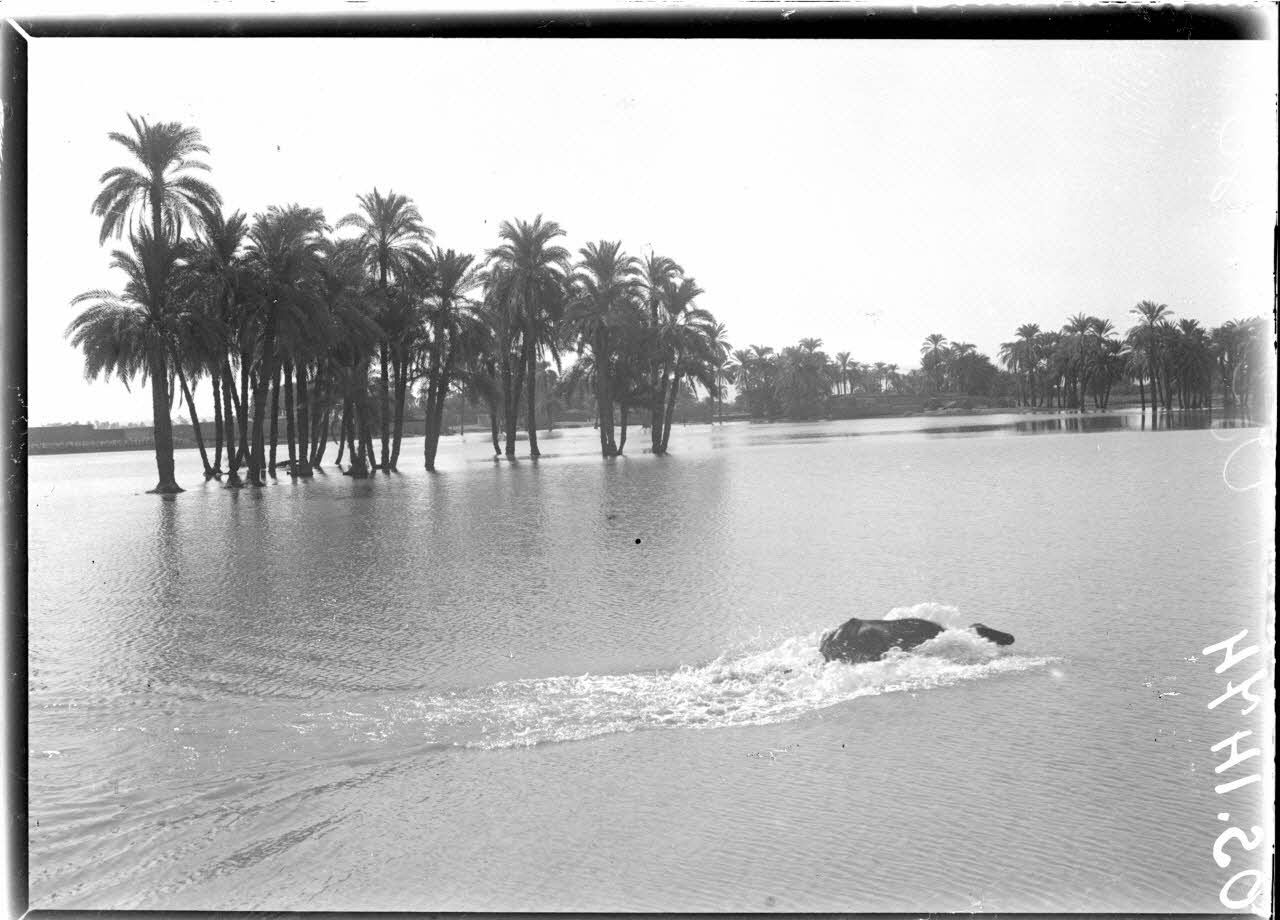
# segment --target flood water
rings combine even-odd
[[[1231,706],[1207,710],[1227,682],[1201,650],[1246,628],[1256,638],[1265,587],[1264,453],[1258,428],[1138,430],[1136,415],[1084,418],[997,416],[675,428],[670,457],[642,454],[648,433],[633,429],[628,457],[602,462],[591,430],[542,435],[543,460],[494,463],[486,431],[443,439],[436,475],[420,470],[421,439],[405,441],[401,474],[354,482],[329,467],[313,480],[238,492],[202,482],[194,452],[178,454],[182,494],[171,501],[143,493],[156,482],[152,455],[144,452],[32,457],[29,466],[30,885],[35,908],[354,910],[1216,911],[1224,873],[1211,858],[1224,806],[1209,747],[1246,725]],[[912,613],[957,626],[919,650],[867,665],[822,664],[818,635],[848,618]],[[1016,644],[1000,650],[962,628],[976,620],[1016,635]],[[1231,796],[1242,817],[1260,795],[1255,784]]]

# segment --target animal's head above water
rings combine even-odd
[[[971,627],[979,636],[999,646],[1006,646],[1014,643],[1014,638],[1011,634],[996,630],[979,623],[974,623]]]

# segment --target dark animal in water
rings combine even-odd
[[[928,620],[917,618],[906,618],[895,620],[864,620],[852,618],[839,627],[824,634],[820,641],[820,650],[826,661],[838,660],[853,663],[876,661],[891,649],[909,650],[937,636],[945,627]],[[1015,641],[1012,635],[976,623],[969,627],[981,637],[1001,646],[1010,645]]]

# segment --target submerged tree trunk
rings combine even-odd
[[[240,395],[238,407],[240,442],[239,450],[241,459],[246,467],[250,465],[250,454],[252,447],[249,433],[250,423],[250,403],[249,399],[250,381],[251,354],[247,352],[241,355],[240,376]]]
[[[497,401],[493,399],[486,400],[488,405],[492,440],[495,456],[501,456],[502,452],[499,434],[498,408]]]
[[[627,438],[629,409],[628,405],[624,401],[620,408],[620,430],[616,450],[617,455],[621,455],[624,451]]]
[[[392,451],[390,458],[390,468],[393,472],[397,469],[402,440],[407,396],[407,363],[402,356],[397,356],[394,361],[393,367],[395,391],[395,400]]]
[[[215,454],[213,464],[215,477],[221,476],[221,464],[224,434],[220,371],[211,374],[211,383],[213,394],[214,422],[215,432]]]
[[[253,411],[253,444],[249,458],[250,481],[252,485],[259,486],[265,485],[265,416],[271,379],[276,376],[274,349],[274,338],[269,325],[267,331],[264,335],[262,367],[254,382]]]
[[[169,412],[168,374],[164,352],[158,349],[151,349],[148,356],[153,408],[153,438],[158,477],[158,484],[151,492],[157,494],[174,494],[184,491],[176,484],[174,465],[172,428]]]
[[[201,459],[206,481],[212,479],[218,474],[210,465],[206,451],[192,395],[180,364],[175,362],[179,382],[192,424],[193,434]]]
[[[296,379],[296,420],[298,443],[297,455],[293,471],[296,476],[307,478],[312,476],[311,463],[312,448],[311,439],[311,415],[307,377],[307,364],[303,360],[295,367]]]
[[[234,405],[236,401],[235,383],[231,370],[229,361],[224,361],[222,370],[224,399],[226,410],[226,428],[228,471],[228,486],[239,486],[243,484],[238,473],[241,462],[242,447],[237,444],[237,414],[242,422],[246,414],[243,408]]]
[[[385,471],[389,471],[390,463],[390,435],[391,421],[390,390],[388,372],[389,353],[387,344],[385,340],[380,344],[379,353],[380,363],[379,386],[379,419],[381,450],[380,456],[381,460],[380,467]]]
[[[503,365],[502,375],[504,384],[504,393],[506,401],[505,410],[506,446],[505,452],[508,459],[514,459],[516,452],[516,440],[521,393],[525,376],[519,367],[512,369],[512,355],[507,355]]]
[[[661,442],[661,453],[667,453],[673,414],[680,388],[680,379],[678,374],[671,382],[665,414]]]
[[[527,348],[526,367],[526,426],[530,448],[530,455],[535,458],[540,456],[537,439],[536,400],[536,349],[531,345]]]
[[[285,403],[285,415],[288,461],[288,469],[290,476],[296,477],[298,463],[297,436],[295,420],[295,412],[293,374],[293,366],[291,360],[286,360],[283,365],[283,383]]]
[[[343,412],[338,439],[338,453],[335,459],[335,464],[340,467],[348,438],[349,424],[349,416],[347,413],[348,403],[344,402]]]
[[[269,457],[268,472],[274,477],[277,464],[278,427],[280,380],[280,372],[278,367],[273,367],[271,377],[270,410],[271,414],[269,428]]]

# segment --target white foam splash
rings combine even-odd
[[[923,602],[913,605],[892,608],[882,619],[893,620],[912,618],[919,618],[929,620],[951,629],[967,629],[973,621],[963,616],[957,607],[935,602]]]
[[[489,749],[582,739],[661,726],[709,728],[777,723],[860,697],[899,691],[918,691],[1042,666],[1057,659],[1010,654],[967,629],[949,629],[910,652],[892,651],[880,661],[855,665],[823,661],[817,649],[820,633],[793,637],[762,651],[726,654],[705,665],[658,672],[569,676],[508,681],[482,688],[414,700],[389,707],[386,717],[399,723],[406,719],[421,726],[426,741]],[[933,605],[927,616],[937,618],[939,605]],[[919,611],[927,605],[918,605],[904,610]]]

